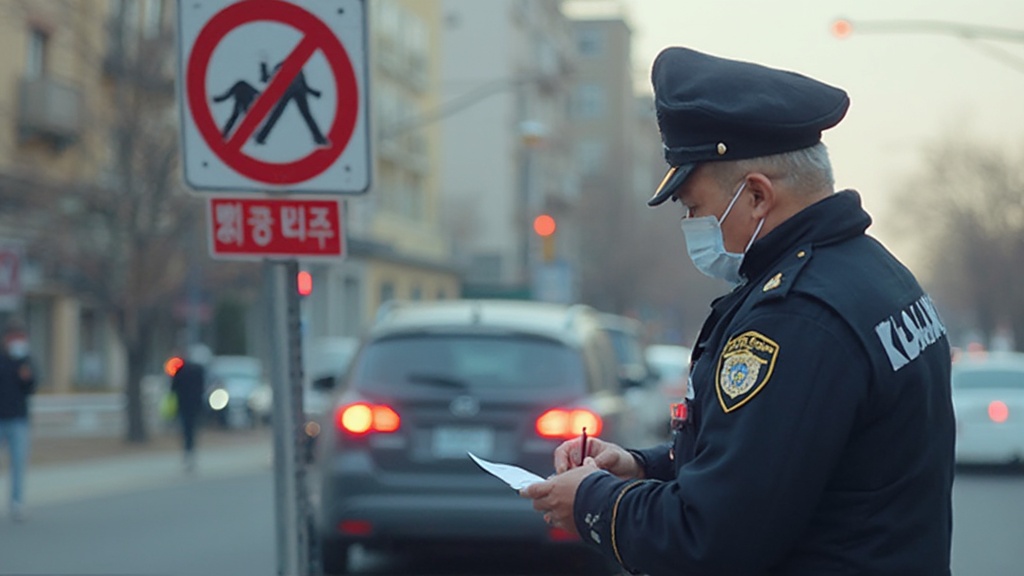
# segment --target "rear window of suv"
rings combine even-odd
[[[410,386],[443,387],[465,390],[475,390],[492,388],[531,389],[548,388],[583,389],[585,376],[580,353],[568,346],[549,340],[518,335],[416,335],[383,339],[370,343],[364,350],[354,368],[351,381],[356,388],[383,391],[406,389]]]

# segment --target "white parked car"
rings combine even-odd
[[[952,376],[952,395],[957,425],[956,460],[957,464],[1011,464],[1024,462],[1024,354],[1008,352],[970,353],[954,361]]]

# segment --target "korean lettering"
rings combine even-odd
[[[247,222],[252,228],[251,233],[253,241],[260,246],[267,246],[273,238],[273,233],[274,219],[270,207],[266,206],[252,206],[249,210],[249,217]]]
[[[328,218],[329,210],[324,207],[309,207],[313,217],[309,223],[309,236],[317,239],[320,248],[324,248],[326,239],[333,238],[335,234],[332,228],[332,224]]]
[[[297,239],[304,242],[306,238],[306,227],[305,208],[301,206],[282,206],[280,210],[281,225],[281,229],[283,237]]]
[[[215,205],[216,241],[222,244],[232,244],[240,246],[244,244],[243,208],[241,203],[221,203]]]

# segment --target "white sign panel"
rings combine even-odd
[[[363,193],[370,187],[371,164],[367,105],[366,0],[188,0],[179,2],[179,87],[185,179],[192,188],[213,190],[313,192],[320,193]]]

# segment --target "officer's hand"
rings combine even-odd
[[[615,444],[603,441],[598,438],[588,438],[586,456],[593,458],[595,465],[599,468],[607,471],[623,479],[634,478],[642,478],[643,472],[635,458],[623,448]],[[574,468],[579,467],[580,458],[581,438],[576,438],[564,442],[555,449],[554,456],[554,465],[556,473],[560,474]]]
[[[577,465],[571,470],[553,476],[542,482],[535,483],[519,491],[521,497],[533,499],[533,508],[543,514],[545,522],[552,526],[560,528],[573,534],[577,534],[573,513],[576,492],[579,485],[586,476],[599,470],[594,459],[587,457],[583,465]]]

